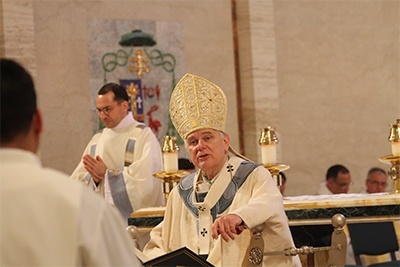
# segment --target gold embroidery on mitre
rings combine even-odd
[[[227,108],[227,103],[225,94],[217,85],[201,77],[190,74],[185,74],[175,87],[171,95],[170,102],[170,114],[171,120],[179,134],[185,140],[189,134],[197,130],[209,128],[220,131],[225,131],[225,124]]]

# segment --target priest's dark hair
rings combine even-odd
[[[118,102],[127,101],[129,102],[130,99],[125,88],[118,84],[114,83],[108,83],[104,85],[103,85],[99,91],[98,90],[98,95],[104,95],[111,91],[114,93],[114,100]]]
[[[336,180],[338,176],[339,172],[340,173],[346,174],[350,172],[349,171],[345,166],[338,164],[331,166],[327,171],[326,176],[326,180],[331,179]]]
[[[27,134],[31,126],[33,117],[37,109],[37,98],[33,80],[30,74],[17,62],[11,59],[1,58],[0,63],[0,115],[1,113],[0,140],[1,144],[7,143],[13,140],[15,136]]]

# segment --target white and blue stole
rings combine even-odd
[[[181,180],[179,184],[178,190],[183,202],[192,214],[197,220],[198,246],[198,254],[203,255],[208,255],[212,247],[211,226],[215,219],[227,209],[232,203],[237,191],[242,185],[253,170],[259,166],[259,164],[247,161],[235,157],[227,161],[207,193],[197,193],[195,189],[198,179],[200,179],[201,171],[199,171],[188,176]]]

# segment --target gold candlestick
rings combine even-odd
[[[153,174],[155,177],[163,180],[163,191],[164,195],[165,203],[166,204],[170,193],[173,188],[174,187],[178,184],[181,179],[182,178],[190,174],[190,172],[183,170],[178,170],[175,172],[165,172],[165,171]]]
[[[392,124],[390,125],[391,127],[389,136],[388,141],[392,143],[392,154],[390,155],[383,156],[379,158],[380,161],[387,164],[390,164],[391,166],[388,171],[388,175],[390,176],[393,181],[394,186],[393,187],[393,192],[390,193],[400,193],[400,154],[398,150],[398,146],[400,145],[400,119],[397,119],[396,124]]]
[[[262,164],[271,174],[278,187],[282,185],[282,178],[280,173],[290,168],[290,166],[282,163],[278,163],[276,159],[276,144],[280,143],[275,133],[275,128],[269,126],[266,128],[262,128],[260,137],[259,142],[261,147],[262,155]]]

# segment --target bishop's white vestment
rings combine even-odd
[[[265,225],[262,235],[264,240],[264,252],[270,252],[281,251],[294,246],[283,206],[282,196],[270,174],[265,168],[254,163],[234,157],[228,160],[202,202],[198,200],[194,189],[200,172],[188,176],[182,179],[178,186],[173,189],[169,196],[163,221],[150,232],[151,239],[144,249],[146,256],[153,258],[185,246],[199,255],[204,254],[208,255],[207,261],[216,266],[242,266],[248,246],[249,247],[251,235],[249,230],[245,230],[241,234],[236,236],[234,241],[225,242],[220,236],[214,241],[211,236],[211,224],[219,216],[230,214],[235,214],[241,217],[249,229],[261,224]],[[263,260],[263,266],[302,266],[298,257],[275,255],[273,256],[265,256]]]

